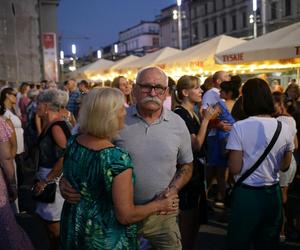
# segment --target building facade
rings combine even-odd
[[[21,81],[37,82],[44,78],[43,56],[42,49],[42,34],[48,32],[52,32],[56,33],[56,9],[58,4],[58,0],[25,0],[19,1],[1,0],[0,7],[0,80],[7,82],[23,82]]]
[[[159,48],[159,25],[157,22],[141,21],[140,23],[123,31],[119,32],[119,41],[117,42],[118,46],[118,54],[127,54],[125,55],[131,54],[140,55],[140,56],[144,55],[148,52],[155,50]]]
[[[102,54],[102,58],[113,60],[117,60],[127,56],[128,55],[133,55],[142,56],[148,53],[159,49],[159,26],[158,22],[154,21],[141,21],[140,23],[123,31],[119,32],[119,41],[101,48]]]
[[[178,20],[179,16],[181,17],[182,37],[181,36],[182,42],[182,50],[191,46],[190,25],[190,1],[187,0],[182,2],[180,11],[180,15],[178,14],[179,10],[178,6],[175,4],[162,9],[160,15],[157,20],[158,20],[160,27],[160,47],[165,47],[167,46],[175,48],[179,48],[179,34],[178,30],[179,30]]]
[[[192,0],[190,6],[191,10],[191,43],[194,44],[204,41],[221,34],[226,34],[231,36],[249,39],[253,38],[253,23],[250,23],[250,17],[253,13],[252,5],[252,1],[248,0]],[[257,3],[258,8],[256,12],[257,16],[257,34],[258,36],[298,21],[300,21],[300,0],[258,0]]]

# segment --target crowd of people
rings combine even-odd
[[[208,209],[221,208],[226,213],[230,210],[227,243],[227,250],[276,249],[280,241],[285,241],[288,219],[288,187],[292,183],[299,164],[298,146],[300,119],[300,89],[296,83],[290,83],[285,90],[280,86],[271,86],[262,78],[252,78],[243,82],[241,77],[220,70],[201,83],[199,77],[184,75],[176,82],[165,74],[159,67],[150,67],[139,70],[134,83],[123,76],[119,76],[105,86],[92,85],[84,80],[78,83],[71,78],[61,86],[54,82],[44,82],[38,85],[22,83],[18,90],[8,86],[1,87],[0,99],[0,249],[34,249],[27,235],[17,223],[13,215],[19,212],[18,188],[25,182],[25,162],[34,164],[36,179],[32,189],[37,213],[47,229],[51,249],[187,249],[194,249],[200,225],[208,223]],[[216,180],[217,190],[212,202],[207,198]],[[225,204],[229,187],[233,187],[229,203]]]

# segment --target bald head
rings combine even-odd
[[[153,79],[154,78],[158,80],[156,81],[165,86],[168,86],[168,78],[164,71],[158,67],[148,67],[142,69],[137,73],[136,82],[136,83],[140,83],[145,77],[147,78],[151,75]]]
[[[215,72],[212,78],[213,78],[213,82],[215,86],[215,87],[219,88],[221,83],[225,81],[230,81],[230,74],[229,76],[228,72],[224,71],[218,71],[216,72]]]

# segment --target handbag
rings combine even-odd
[[[55,181],[48,182],[44,189],[41,193],[37,195],[35,191],[36,185],[36,184],[32,187],[32,198],[36,201],[46,203],[54,203],[55,199],[55,197],[57,185]],[[37,183],[38,181],[35,182]]]
[[[263,153],[260,157],[251,168],[248,169],[237,181],[234,185],[226,189],[225,198],[224,197],[224,202],[227,207],[230,207],[231,199],[233,191],[237,186],[241,185],[241,183],[251,175],[260,165],[269,153],[273,147],[277,140],[281,131],[282,127],[282,123],[279,121],[277,121],[277,127],[275,132],[269,144],[266,148]]]

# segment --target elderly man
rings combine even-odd
[[[125,128],[121,130],[119,136],[115,140],[116,145],[124,148],[129,152],[132,157],[136,177],[135,192],[135,204],[144,204],[148,202],[158,195],[168,195],[176,193],[188,182],[192,174],[192,164],[193,158],[192,153],[190,136],[184,121],[174,113],[162,107],[167,94],[168,78],[162,70],[156,67],[150,67],[142,70],[137,75],[134,93],[137,105],[128,108],[127,112]],[[177,214],[160,215],[154,214],[139,223],[139,234],[148,240],[154,249],[170,249],[174,250],[181,249],[181,239],[178,225],[176,220]],[[63,196],[70,202],[76,202],[80,196],[74,192],[66,181],[63,179],[60,186]]]

